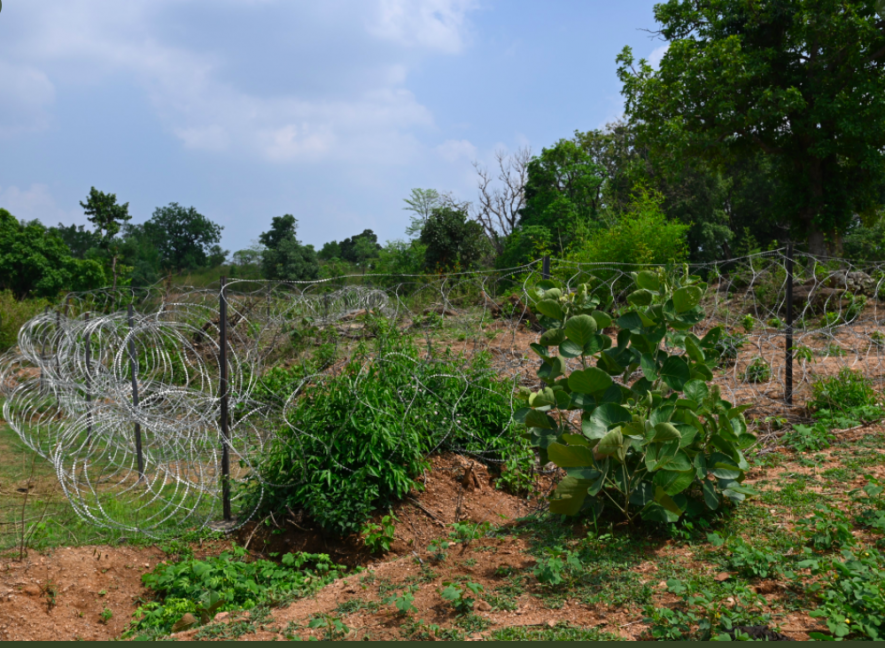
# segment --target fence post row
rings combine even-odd
[[[225,292],[226,277],[222,276],[220,280],[221,284],[219,302],[220,326],[219,324],[220,338],[219,367],[220,371],[219,387],[220,391],[220,425],[222,437],[222,455],[221,460],[223,517],[226,522],[232,520],[230,496],[230,475],[228,409],[228,377],[227,354],[227,308]]]
[[[127,310],[128,314],[128,324],[130,333],[129,338],[129,350],[131,370],[132,394],[133,409],[138,409],[137,361],[133,332],[133,305],[130,303]],[[135,426],[135,440],[139,480],[144,479],[144,466],[142,450],[142,441],[140,424],[136,419]]]
[[[785,403],[788,406],[792,406],[793,396],[793,281],[794,277],[793,262],[793,243],[789,241],[787,247],[786,272],[786,316],[785,349],[786,360],[785,369],[785,393],[784,391]]]

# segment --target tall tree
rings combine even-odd
[[[660,33],[670,44],[657,72],[643,59],[635,68],[631,48],[625,48],[618,58],[627,114],[653,145],[668,152],[674,164],[684,155],[697,155],[723,163],[761,152],[771,157],[780,190],[778,211],[789,216],[798,231],[807,233],[810,252],[816,254],[837,251],[854,214],[877,208],[878,187],[885,183],[885,101],[885,23],[870,0],[670,0],[655,6],[655,17],[662,26]]]
[[[168,206],[157,208],[150,219],[144,225],[145,232],[151,237],[159,252],[162,265],[165,270],[179,273],[208,265],[210,256],[213,252],[213,247],[220,242],[222,227],[196,211],[194,207],[185,208],[172,201]]]
[[[475,266],[489,250],[488,240],[480,224],[468,218],[468,214],[462,210],[456,210],[449,207],[437,207],[433,212],[424,227],[419,242],[426,246],[425,257],[425,267],[436,272],[458,269],[464,271]]]
[[[500,150],[495,153],[497,165],[497,172],[494,178],[490,171],[478,163],[474,163],[478,178],[479,201],[475,207],[468,203],[458,203],[450,197],[445,197],[442,204],[455,211],[466,210],[472,211],[473,217],[482,227],[488,239],[499,254],[504,248],[507,238],[517,226],[522,211],[526,204],[526,186],[529,176],[529,164],[532,160],[531,148],[525,147],[510,155]]]
[[[124,223],[132,219],[128,211],[129,203],[118,204],[116,195],[99,191],[92,187],[85,203],[81,201],[80,204],[89,220],[96,227],[96,233],[101,236],[101,246],[111,258],[111,271],[113,278],[113,288],[116,288],[118,275],[117,268],[117,263],[119,256],[119,242],[116,237]]]
[[[378,243],[378,236],[370,229],[366,229],[362,233],[346,239],[339,244],[340,250],[340,257],[344,260],[358,265],[362,265],[370,258],[377,257],[381,247]]]
[[[406,230],[406,234],[410,237],[419,237],[424,225],[432,214],[433,209],[440,205],[442,197],[435,189],[427,189],[413,188],[409,198],[403,199],[407,206],[403,209],[413,212],[414,216],[411,216],[410,223]]]
[[[272,218],[271,229],[259,235],[259,243],[266,247],[262,254],[262,274],[268,279],[295,281],[316,280],[319,271],[316,253],[312,245],[302,245],[296,237],[298,220],[290,214]]]

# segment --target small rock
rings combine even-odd
[[[40,596],[41,590],[39,586],[31,584],[32,585],[26,585],[22,590],[23,593],[29,596]]]
[[[729,579],[732,576],[727,572],[719,572],[713,579],[717,582],[723,582]]]
[[[549,620],[545,623],[551,628],[555,628],[556,624],[556,621],[552,620]]]
[[[486,612],[491,611],[491,606],[488,602],[481,600],[475,601],[475,610],[480,611]]]
[[[221,612],[215,615],[214,619],[212,620],[217,621],[221,621],[229,617],[229,612],[225,611],[226,612]]]

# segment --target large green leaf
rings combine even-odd
[[[535,305],[536,310],[546,316],[558,320],[562,320],[564,316],[564,313],[559,302],[551,299],[545,299],[537,302]]]
[[[654,359],[650,354],[643,354],[640,359],[640,367],[644,376],[648,381],[653,382],[658,379],[658,369],[657,364]]]
[[[642,320],[636,312],[628,312],[617,319],[617,325],[622,329],[630,330],[632,332],[641,333],[644,325]]]
[[[690,336],[686,336],[684,340],[686,352],[690,358],[696,362],[705,362],[705,355],[698,345]]]
[[[593,452],[590,448],[581,446],[568,446],[558,443],[554,443],[548,446],[548,459],[560,467],[565,468],[594,466],[595,462],[593,456]]]
[[[719,496],[716,492],[714,484],[708,480],[703,481],[702,487],[704,502],[709,509],[714,511],[718,509],[720,502]]]
[[[547,382],[551,382],[564,373],[566,368],[565,359],[561,356],[557,355],[548,361],[544,361],[537,371],[537,375],[543,380]]]
[[[691,399],[699,403],[703,402],[707,397],[709,393],[709,390],[707,386],[703,381],[697,380],[691,380],[684,385],[684,392],[687,398]]]
[[[687,383],[690,379],[690,373],[688,365],[681,357],[675,356],[669,356],[661,368],[661,376],[664,382],[672,389],[676,391],[682,391]]]
[[[679,450],[665,461],[659,461],[658,469],[662,468],[670,471],[691,473],[693,469],[691,461],[687,454],[683,450]]]
[[[717,452],[712,454],[709,458],[708,463],[708,469],[716,477],[720,479],[729,479],[733,480],[739,478],[742,472],[736,462],[723,454]]]
[[[636,277],[636,282],[639,287],[646,290],[657,292],[660,288],[660,281],[658,276],[656,273],[649,271],[640,271]]]
[[[595,394],[603,392],[609,388],[613,383],[612,378],[605,372],[595,367],[590,367],[584,370],[578,370],[571,373],[568,380],[569,387],[575,392],[583,394]]]
[[[599,310],[595,310],[592,312],[592,316],[597,323],[598,329],[602,329],[607,328],[612,325],[612,318],[607,314]]]
[[[659,470],[654,473],[653,481],[656,485],[661,487],[668,495],[673,496],[687,489],[694,481],[695,477],[693,473],[689,472],[677,472],[664,469]]]
[[[654,425],[655,434],[652,441],[659,442],[664,442],[681,439],[681,434],[675,426],[668,422],[661,422]]]
[[[546,387],[545,388],[530,395],[529,402],[530,407],[535,408],[555,405],[556,401],[552,388]]]
[[[675,291],[672,298],[674,307],[677,313],[682,313],[696,307],[700,302],[704,292],[697,286],[686,286]]]
[[[606,403],[596,408],[582,423],[582,430],[588,438],[595,439],[602,439],[608,432],[612,428],[632,420],[632,416],[629,410],[619,405],[610,403]]]
[[[562,356],[566,358],[574,358],[580,356],[584,351],[583,347],[570,340],[567,340],[559,345],[559,351]]]
[[[559,346],[565,339],[565,332],[560,328],[548,330],[541,334],[539,341],[540,346]]]
[[[556,422],[547,414],[538,410],[530,409],[525,417],[525,423],[526,427],[531,427],[545,429],[556,429],[557,427]]]
[[[593,337],[597,330],[597,321],[588,315],[579,315],[569,318],[565,326],[565,335],[570,340],[581,347],[587,344]]]
[[[645,289],[641,289],[630,293],[627,297],[627,301],[630,305],[642,307],[650,305],[653,300],[653,293]]]
[[[603,456],[610,456],[616,454],[622,459],[620,451],[622,448],[624,439],[620,427],[617,427],[606,434],[600,441],[596,448],[596,452]]]
[[[579,479],[569,476],[567,476],[560,481],[551,497],[549,510],[553,513],[571,516],[576,515],[580,510],[588,494],[588,489],[594,484],[591,480]]]

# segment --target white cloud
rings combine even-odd
[[[111,76],[129,78],[142,88],[165,127],[186,149],[251,155],[271,162],[364,160],[374,159],[405,164],[416,150],[415,129],[433,127],[433,115],[404,86],[417,47],[436,52],[455,53],[464,48],[468,14],[473,0],[374,0],[374,12],[360,2],[340,5],[361,16],[373,15],[367,25],[357,16],[355,26],[368,44],[379,38],[392,42],[402,50],[385,56],[399,59],[379,62],[372,73],[374,88],[342,91],[333,96],[306,96],[296,90],[286,93],[261,92],[226,79],[225,49],[170,44],[152,19],[154,13],[187,4],[178,0],[88,0],[46,0],[47,7],[31,10],[14,42],[0,47],[0,58],[9,50],[32,65],[17,72],[17,87],[29,84],[32,90],[23,94],[35,109],[18,111],[32,116],[32,123],[46,126],[48,115],[38,109],[53,101],[52,78],[69,85],[101,85]],[[241,1],[243,12],[252,4],[277,5],[290,19],[300,16],[285,3]],[[277,51],[258,49],[253,64],[261,65]],[[345,60],[331,63],[328,74],[336,75],[335,65],[351,65]],[[0,98],[4,97],[4,68],[0,67]],[[327,62],[301,60],[294,65],[323,65]]]
[[[666,44],[655,49],[651,53],[648,58],[649,62],[652,67],[657,68],[668,49],[670,44],[666,42]]]
[[[467,140],[448,140],[436,147],[436,150],[443,159],[451,163],[454,163],[464,159],[471,161],[476,158],[477,148],[472,143]]]
[[[21,220],[28,220],[39,219],[44,225],[54,225],[61,221],[67,223],[74,221],[85,223],[85,219],[82,211],[72,210],[68,211],[60,208],[51,194],[47,185],[36,183],[31,185],[29,189],[22,190],[15,186],[0,186],[0,207],[8,210],[12,215]]]
[[[449,53],[459,53],[465,45],[467,24],[466,15],[476,4],[471,0],[380,0],[375,13],[368,26],[370,32],[380,38],[409,47],[417,47]]]
[[[0,60],[0,135],[10,135],[22,132],[43,130],[49,126],[51,119],[48,109],[55,99],[55,87],[44,72],[34,67],[26,65],[14,65]]]

